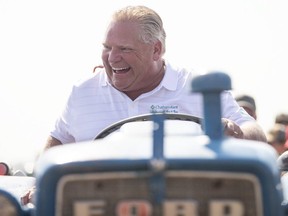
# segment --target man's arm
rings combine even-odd
[[[236,138],[244,139],[253,140],[264,142],[267,142],[267,139],[265,134],[263,130],[260,126],[256,121],[253,121],[247,122],[239,126],[232,121],[228,119],[224,118],[222,118],[222,122],[224,127],[224,131],[226,135],[235,137]]]
[[[263,130],[260,125],[256,122],[248,122],[241,125],[241,130],[242,130],[244,135],[243,136],[244,139],[256,140],[257,141],[267,142],[267,139],[265,134]]]
[[[33,196],[34,196],[36,190],[36,186],[33,186],[33,187],[24,193],[21,197],[21,202],[24,206],[25,205],[29,203],[32,203],[34,198]],[[62,145],[61,141],[51,136],[48,136],[47,141],[41,153],[39,156],[48,149],[52,147]]]
[[[62,145],[61,141],[51,136],[49,136],[47,140],[46,144],[44,148],[44,151],[50,148],[55,146]]]

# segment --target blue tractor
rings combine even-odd
[[[212,72],[196,77],[192,82],[192,91],[203,93],[204,107],[204,118],[200,119],[196,117],[183,114],[155,114],[138,116],[118,122],[105,129],[93,142],[78,143],[51,148],[41,156],[36,165],[35,174],[35,182],[36,190],[34,204],[30,206],[24,206],[8,191],[0,187],[0,215],[35,216],[151,216],[279,216],[288,215],[285,182],[277,160],[278,156],[274,149],[265,143],[226,137],[223,133],[223,127],[221,121],[221,110],[220,95],[222,91],[231,89],[231,80],[227,74],[219,72]]]

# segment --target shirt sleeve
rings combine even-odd
[[[225,118],[227,118],[233,121],[238,125],[240,126],[246,122],[255,121],[256,121],[253,117],[248,114],[243,108],[239,106],[237,102],[234,98],[231,92],[232,91],[225,91],[221,94],[222,100],[222,116]]]
[[[68,98],[68,101],[66,102],[65,107],[61,114],[57,119],[54,125],[54,128],[51,130],[50,135],[55,138],[61,141],[62,144],[70,143],[74,143],[75,141],[75,139],[71,134],[69,125],[71,125],[72,117],[70,108],[73,94],[73,90]]]
[[[67,122],[66,124],[62,117],[61,115],[56,121],[54,127],[50,133],[51,136],[61,141],[62,144],[70,143],[74,143],[75,141],[74,137],[71,135],[69,133],[67,129]]]

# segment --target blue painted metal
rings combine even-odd
[[[160,160],[164,159],[163,158],[164,142],[164,121],[165,117],[164,115],[154,114],[153,117],[154,124],[153,127],[153,159]]]
[[[206,135],[200,138],[204,139],[194,139],[192,135],[170,136],[164,132],[165,115],[154,114],[153,136],[137,135],[114,134],[106,139],[99,139],[92,143],[90,142],[55,147],[47,151],[38,161],[36,169],[36,196],[35,211],[29,215],[38,216],[55,216],[57,201],[56,194],[59,181],[66,176],[76,175],[84,176],[91,173],[98,175],[109,173],[119,174],[124,173],[134,173],[137,180],[144,178],[148,186],[146,197],[139,197],[153,204],[153,214],[158,216],[163,213],[162,209],[164,201],[171,198],[166,192],[169,182],[165,180],[167,172],[174,171],[183,171],[195,174],[201,172],[206,174],[219,173],[254,176],[259,184],[261,195],[261,216],[283,216],[288,214],[284,212],[287,207],[287,199],[285,204],[280,179],[280,173],[277,166],[277,156],[271,146],[254,141],[236,139],[227,137],[223,138],[223,130],[221,120],[221,100],[220,95],[222,91],[231,89],[231,81],[229,75],[219,72],[213,72],[195,78],[192,82],[192,90],[203,94],[204,114],[204,128]],[[198,199],[192,195],[191,199]],[[73,198],[70,205],[73,206]],[[183,197],[176,197],[177,200]],[[128,184],[126,189],[130,189]],[[82,193],[79,189],[77,193]],[[132,196],[133,199],[139,198]],[[130,195],[127,199],[131,199]]]
[[[22,209],[22,207],[19,200],[17,200],[16,196],[10,192],[9,192],[4,188],[0,188],[0,200],[3,202],[0,202],[0,215],[8,215],[22,216],[26,216],[26,210]],[[14,177],[10,178],[13,179],[13,178]],[[8,205],[9,202],[9,207]]]
[[[164,156],[163,151],[164,153],[164,125],[165,115],[154,114],[153,117],[153,155],[151,161],[151,171],[152,175],[150,179],[150,186],[151,192],[153,199],[154,204],[155,202],[155,209],[160,209],[165,198],[165,188],[166,186],[165,179],[163,171],[164,171],[166,162]]]
[[[201,75],[192,80],[192,91],[202,93],[203,97],[204,105],[204,125],[203,125],[205,133],[212,139],[222,139],[223,135],[223,127],[221,121],[221,106],[220,95],[222,91],[231,89],[231,82],[230,77],[226,74],[222,72],[212,72],[208,74]]]

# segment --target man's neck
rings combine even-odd
[[[163,62],[160,66],[159,72],[156,75],[156,76],[152,78],[150,84],[146,86],[143,88],[136,90],[127,92],[123,92],[132,100],[135,100],[137,98],[141,95],[145,93],[149,92],[156,88],[161,82],[164,76],[166,68],[165,66],[165,62]]]

